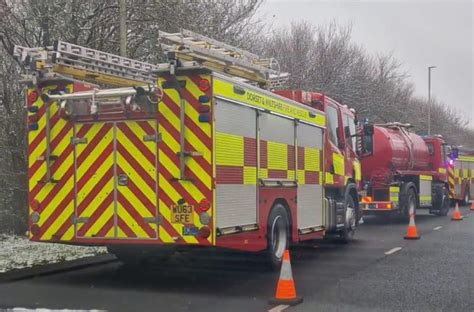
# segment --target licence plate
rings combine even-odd
[[[175,205],[171,206],[171,223],[178,224],[184,224],[189,225],[194,224],[193,216],[193,212],[194,208],[193,205],[189,205],[185,204],[183,205]]]

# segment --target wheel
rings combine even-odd
[[[280,267],[283,255],[285,251],[289,246],[290,231],[289,230],[289,218],[286,210],[283,205],[278,203],[274,205],[270,213],[268,218],[267,239],[267,249],[266,254],[268,262],[271,268],[277,271]]]
[[[438,203],[435,208],[439,211],[435,213],[435,215],[440,216],[445,216],[447,215],[450,208],[450,202],[448,192],[447,190],[443,190],[441,194],[441,198],[439,198]]]
[[[357,216],[356,206],[353,198],[350,194],[346,194],[345,203],[345,225],[343,229],[339,234],[339,241],[342,243],[347,243],[351,242],[354,238],[355,233],[357,226],[358,219]]]
[[[417,198],[416,193],[414,188],[410,187],[407,192],[406,201],[404,207],[402,211],[402,220],[405,222],[409,222],[410,218],[410,211],[413,211],[416,216]]]
[[[464,194],[463,205],[468,205],[470,201],[470,195],[469,188],[466,186]]]

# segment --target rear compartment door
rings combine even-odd
[[[75,182],[76,204],[74,220],[76,227],[76,237],[83,238],[125,238],[158,239],[157,195],[157,144],[158,139],[156,121],[144,121],[105,122],[76,124],[74,137],[72,142],[75,146]]]
[[[95,237],[106,238],[113,238],[115,234],[114,224],[115,224],[114,186],[115,182],[114,171],[114,127],[113,123],[89,123],[85,124],[75,124],[73,141],[75,148],[75,191],[76,195],[74,223],[76,226],[76,236],[82,238],[90,238]]]
[[[158,223],[157,212],[157,138],[156,121],[128,121],[115,123],[115,133],[116,189],[117,238],[141,238],[148,239],[157,238],[158,231],[157,227]]]

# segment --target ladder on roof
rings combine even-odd
[[[280,73],[278,62],[273,58],[261,58],[257,55],[241,49],[199,34],[184,29],[180,32],[176,33],[168,33],[163,31],[159,31],[160,44],[162,49],[168,53],[174,53],[177,59],[194,62],[212,70],[239,77],[263,86],[272,87],[285,83],[289,76],[289,73]]]
[[[31,48],[19,46],[14,46],[14,54],[20,61],[29,66],[30,72],[33,72],[33,79],[40,77],[44,79],[74,79],[117,87],[125,87],[156,83],[157,74],[163,72],[169,72],[172,65],[168,63],[155,65],[81,46],[57,40],[54,45],[47,47]],[[261,86],[273,88],[285,84],[289,76],[289,73],[280,73],[278,62],[273,58],[261,58],[257,55],[241,49],[187,30],[183,30],[178,33],[159,32],[161,47],[165,52],[173,54],[180,62],[176,69],[180,70],[204,68],[241,78],[250,83],[255,83]]]
[[[23,63],[30,66],[30,70],[36,72],[42,72],[42,77],[50,79],[55,78],[65,78],[56,74],[64,75],[75,79],[114,86],[134,86],[148,84],[156,84],[156,75],[154,72],[158,70],[159,66],[104,52],[61,41],[57,41],[53,46],[42,48],[29,48],[15,45],[14,54]]]

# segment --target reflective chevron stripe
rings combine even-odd
[[[157,203],[156,190],[157,186],[156,171],[157,158],[156,153],[156,142],[143,142],[143,136],[156,134],[156,126],[155,121],[130,122],[117,122],[116,131],[116,174],[119,176],[124,174],[128,177],[127,186],[117,185],[117,212],[118,228],[124,232],[117,232],[117,238],[129,237],[150,238],[157,238],[157,223],[146,223],[144,219],[156,217],[157,213]]]
[[[448,175],[448,189],[449,195],[451,199],[454,199],[456,195],[455,194],[455,188],[454,190],[455,180],[454,165],[450,164],[448,164],[448,169],[447,167]]]
[[[185,80],[185,88],[181,89],[181,95],[185,103],[184,134],[186,152],[196,152],[198,156],[187,156],[185,162],[185,175],[188,180],[179,180],[180,174],[179,170],[180,134],[180,96],[175,89],[165,89],[163,100],[159,107],[159,116],[158,123],[162,141],[159,145],[159,162],[158,166],[159,176],[159,210],[162,221],[159,234],[160,240],[167,242],[182,241],[193,244],[211,244],[215,241],[213,235],[206,239],[188,235],[183,235],[183,224],[171,223],[171,207],[181,201],[197,207],[202,199],[207,199],[211,204],[211,221],[209,225],[212,229],[213,201],[212,180],[212,123],[199,123],[199,108],[202,104],[198,100],[200,95],[207,95],[210,99],[210,93],[205,93],[198,88],[198,81],[204,78],[210,80],[210,76],[194,76],[178,77],[178,80]],[[194,226],[199,229],[201,226],[198,213],[194,210]],[[166,77],[159,80],[160,84],[166,81]]]
[[[109,239],[152,239],[166,243],[185,243],[209,245],[215,243],[215,233],[206,239],[184,233],[184,225],[172,222],[171,208],[177,204],[184,202],[197,208],[204,199],[211,203],[209,228],[213,228],[214,221],[213,212],[212,123],[199,122],[200,107],[199,96],[206,95],[210,98],[211,93],[202,91],[197,87],[200,80],[210,76],[189,76],[178,78],[186,81],[186,88],[180,91],[186,105],[184,122],[185,134],[185,152],[192,152],[192,156],[185,157],[185,180],[179,180],[180,124],[180,97],[174,89],[166,89],[156,120],[142,121],[126,121],[83,123],[73,123],[60,118],[56,104],[49,106],[50,142],[51,154],[58,158],[51,161],[50,171],[56,183],[44,183],[46,172],[44,155],[46,151],[46,109],[40,98],[33,104],[39,108],[37,115],[39,127],[38,131],[31,131],[28,136],[29,168],[29,189],[30,213],[37,212],[40,216],[38,223],[39,231],[33,239],[38,240],[73,241],[77,238],[82,239],[104,238]],[[194,213],[194,227],[200,229],[203,225],[196,209]],[[160,143],[146,138],[160,138]]]

